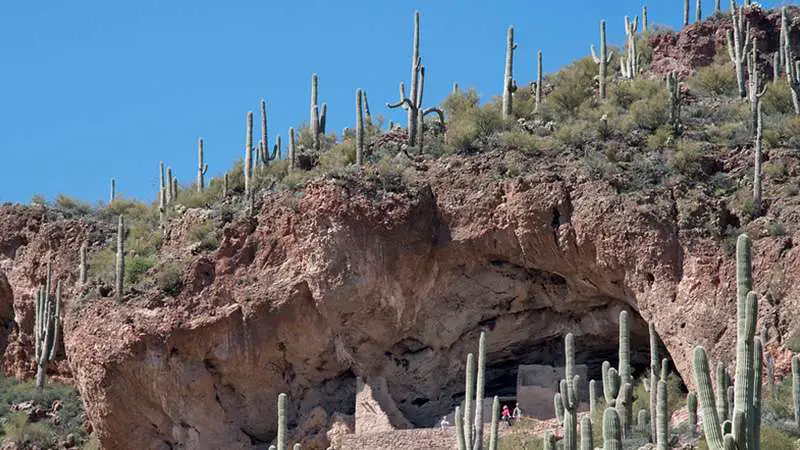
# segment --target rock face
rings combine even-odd
[[[307,185],[301,198],[288,193],[265,195],[257,217],[236,219],[225,226],[220,247],[212,253],[193,255],[189,243],[169,242],[171,232],[163,246],[184,262],[183,291],[174,299],[152,289],[130,295],[123,305],[101,298],[70,304],[64,327],[66,354],[89,416],[105,448],[248,448],[274,439],[276,428],[276,399],[279,392],[290,394],[289,423],[312,429],[320,439],[327,412],[355,413],[357,377],[381,377],[399,412],[414,426],[432,426],[463,399],[465,354],[476,351],[478,334],[487,330],[487,396],[513,392],[518,364],[561,364],[563,335],[572,331],[576,336],[576,357],[595,379],[603,359],[616,364],[618,317],[623,308],[630,314],[634,366],[643,367],[649,362],[646,321],[653,321],[680,374],[690,380],[690,351],[697,343],[707,346],[713,359],[733,360],[730,350],[734,337],[734,261],[719,245],[698,229],[680,229],[674,194],[666,188],[642,195],[622,195],[605,182],[584,179],[564,157],[543,160],[526,168],[516,155],[492,153],[470,158],[453,157],[436,161],[424,172],[411,172],[405,185],[390,175],[363,175],[354,180],[320,180]],[[13,295],[17,346],[24,354],[30,333],[29,314],[34,286],[43,278],[42,254],[54,257],[59,274],[74,282],[73,268],[80,243],[90,235],[91,226],[74,220],[39,225],[2,265]],[[796,317],[783,311],[798,305],[797,252],[790,237],[762,238],[754,233],[755,277],[759,293],[775,292],[774,270],[782,269],[781,303],[762,301],[760,316],[776,338],[790,331]],[[16,360],[10,344],[6,351],[7,369],[13,371],[27,358]],[[521,165],[524,176],[504,178],[506,167]],[[26,216],[29,210],[3,208],[1,214]],[[172,227],[190,225],[178,219]]]

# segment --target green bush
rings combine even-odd
[[[701,167],[700,163],[703,152],[703,145],[699,142],[683,140],[679,140],[674,153],[669,161],[669,166],[681,174],[691,179],[697,177],[701,172]]]
[[[479,149],[480,141],[506,128],[502,116],[499,105],[495,103],[490,103],[482,107],[478,106],[478,97],[474,90],[452,94],[443,102],[448,122],[445,142],[454,152],[469,152]]]
[[[115,279],[115,274],[116,254],[115,249],[108,247],[90,255],[88,265],[88,276],[107,284],[112,284]]]
[[[189,231],[189,238],[192,242],[200,244],[200,249],[210,251],[216,250],[219,245],[219,239],[215,231],[215,227],[211,221],[206,221],[193,225]]]
[[[529,118],[533,116],[533,112],[535,108],[535,96],[531,86],[520,86],[517,91],[513,94],[512,111],[512,116],[515,118]]]
[[[794,112],[791,90],[787,83],[783,81],[769,84],[764,96],[762,98],[763,112],[765,116],[779,115],[786,115],[793,114]]]
[[[156,262],[154,256],[144,256],[136,255],[130,258],[126,258],[125,265],[125,280],[126,284],[136,284],[141,281],[148,270],[154,266]]]
[[[164,264],[158,269],[156,277],[156,285],[165,294],[173,296],[177,296],[182,291],[183,287],[182,275],[183,269],[181,265],[176,262],[170,262]]]
[[[336,144],[329,150],[320,155],[318,166],[321,171],[326,172],[333,170],[338,170],[355,163],[356,157],[356,150],[354,140],[349,140],[344,142]]]
[[[3,425],[3,430],[4,434],[3,441],[4,444],[14,444],[16,448],[29,448],[35,446],[39,448],[50,448],[54,443],[54,431],[50,425],[44,422],[37,422],[33,423],[29,422],[28,415],[23,412],[16,412],[9,415]]]
[[[669,98],[666,90],[660,90],[654,96],[635,101],[631,106],[627,118],[628,129],[635,128],[652,133],[668,122]]]
[[[594,78],[597,74],[597,67],[591,57],[586,57],[575,62],[553,75],[553,81],[554,89],[546,100],[553,108],[555,113],[561,118],[569,117],[586,101],[595,97]]]
[[[620,108],[625,109],[629,108],[635,102],[641,100],[654,98],[665,93],[666,91],[663,85],[660,81],[642,78],[637,78],[629,81],[626,80],[616,84],[611,88],[609,98],[613,104]]]
[[[514,130],[510,131],[505,131],[498,134],[498,138],[500,145],[506,149],[510,149],[525,152],[532,152],[541,149],[540,144],[541,139],[536,136],[521,130]]]
[[[63,194],[59,194],[54,203],[54,207],[68,219],[84,217],[93,213],[93,207],[87,203],[74,198],[68,197]]]
[[[696,91],[703,96],[732,96],[737,95],[738,86],[735,72],[732,66],[728,63],[714,63],[698,70],[688,81],[690,88]],[[725,59],[729,58],[726,53]]]
[[[579,149],[583,149],[586,144],[596,138],[597,133],[592,123],[584,121],[573,121],[560,126],[556,131],[554,136],[556,140],[566,146]]]

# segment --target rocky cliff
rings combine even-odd
[[[548,158],[530,158],[515,152],[494,152],[475,157],[449,157],[432,162],[425,171],[409,170],[404,178],[364,174],[313,181],[301,194],[265,193],[255,217],[239,217],[224,225],[222,242],[216,252],[196,254],[183,232],[201,212],[192,210],[172,223],[162,250],[164,257],[185,261],[182,292],[173,298],[151,288],[131,293],[122,305],[88,291],[83,300],[71,300],[63,330],[67,360],[104,448],[247,448],[274,438],[277,394],[286,391],[291,399],[290,421],[296,425],[320,405],[324,414],[353,412],[357,377],[383,376],[399,409],[412,424],[430,426],[463,397],[463,357],[475,348],[478,332],[488,330],[488,395],[514,386],[513,371],[521,363],[556,363],[563,358],[560,342],[566,332],[576,333],[577,359],[595,371],[603,359],[616,359],[617,316],[622,308],[631,312],[634,365],[647,366],[647,321],[653,321],[680,374],[689,382],[691,348],[702,343],[713,357],[732,361],[730,348],[735,336],[734,260],[707,230],[682,227],[682,193],[666,187],[632,194],[620,193],[607,182],[585,178],[568,153]],[[79,243],[108,231],[82,221],[45,222],[42,211],[2,206],[2,309],[5,319],[14,318],[5,352],[6,371],[29,374],[32,294],[44,275],[43,260],[55,259],[56,275],[75,282]],[[799,253],[792,245],[794,228],[784,237],[765,237],[763,220],[751,223],[757,290],[765,297],[760,310],[761,323],[770,329],[772,348],[793,329],[799,291],[795,288]],[[723,206],[710,202],[701,206],[708,217],[725,216]],[[799,211],[785,198],[781,211],[787,224]],[[308,436],[324,433],[327,415]],[[520,168],[522,175],[509,176],[508,167]]]

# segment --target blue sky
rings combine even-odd
[[[506,28],[514,24],[518,46],[515,56],[515,77],[522,86],[535,76],[535,52],[543,49],[546,73],[589,53],[589,45],[598,42],[598,21],[607,19],[610,44],[620,45],[624,39],[623,16],[641,14],[641,0],[596,1],[423,0],[294,0],[290,1],[248,0],[142,0],[132,1],[80,0],[70,1],[4,1],[0,11],[0,200],[27,203],[35,193],[53,200],[60,192],[92,202],[108,197],[110,177],[116,177],[118,194],[149,201],[156,198],[159,160],[172,167],[182,184],[193,180],[196,172],[196,140],[202,135],[211,175],[223,173],[243,152],[247,110],[257,111],[260,97],[267,99],[270,141],[279,133],[285,142],[288,128],[308,121],[311,73],[319,73],[320,100],[329,104],[328,131],[338,131],[353,124],[355,88],[367,90],[373,114],[381,113],[389,120],[402,121],[403,113],[385,110],[383,103],[396,100],[399,81],[409,78],[413,10],[421,10],[421,55],[426,66],[425,105],[439,103],[449,92],[453,83],[476,88],[485,100],[500,93],[503,77]],[[678,27],[682,16],[681,0],[652,0],[648,4],[650,22]],[[704,0],[706,13],[713,9],[713,0]]]

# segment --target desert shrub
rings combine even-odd
[[[93,210],[92,206],[89,204],[80,200],[66,196],[63,194],[59,194],[55,201],[53,206],[68,219],[75,218],[84,217],[92,214]]]
[[[355,140],[349,140],[344,142],[336,144],[329,150],[321,154],[320,157],[318,166],[322,172],[326,172],[332,170],[337,170],[355,163],[356,155]]]
[[[142,280],[147,271],[155,265],[156,261],[154,256],[144,256],[136,255],[131,258],[126,258],[125,263],[125,279],[126,283],[135,284]]]
[[[689,178],[695,178],[701,171],[701,167],[700,163],[703,152],[703,145],[699,142],[684,140],[680,140],[677,144],[674,152],[669,161],[669,166],[681,174]]]
[[[515,118],[530,118],[533,114],[535,106],[535,93],[532,86],[520,86],[517,91],[513,94],[512,111],[512,116]]]
[[[774,142],[770,143],[773,145],[782,145],[788,147],[795,148],[800,147],[800,116],[788,115],[777,120],[770,129],[768,127],[766,131],[773,130],[775,134]]]
[[[729,63],[721,62],[716,62],[700,69],[688,80],[690,88],[705,96],[733,96],[737,94],[737,81],[735,72],[731,67]],[[724,58],[728,58],[726,53]]]
[[[667,123],[668,119],[669,98],[666,90],[660,90],[651,97],[640,99],[631,104],[628,116],[626,121],[629,128],[634,128],[650,132],[655,132],[658,128]]]
[[[82,448],[82,450],[102,450],[102,448],[99,439],[95,434],[92,434],[84,444]]]
[[[480,141],[506,128],[502,118],[500,107],[497,103],[490,103],[482,107],[478,106],[477,94],[473,90],[465,92],[453,93],[446,99],[444,105],[449,119],[445,142],[450,148],[457,152],[472,151],[476,150]]]
[[[44,422],[37,422],[33,423],[29,422],[28,415],[24,412],[14,412],[7,417],[3,427],[4,434],[3,441],[6,444],[14,444],[18,448],[27,448],[32,447],[45,448],[49,448],[53,445],[54,437],[54,432],[50,426]]]
[[[625,190],[629,192],[643,190],[649,187],[659,185],[667,175],[668,169],[660,153],[635,153],[630,163],[626,172],[626,183]]]
[[[507,149],[520,150],[518,151],[529,152],[534,151],[540,148],[540,139],[536,136],[521,130],[503,131],[497,135],[498,140],[501,146]]]
[[[736,192],[736,193],[730,202],[731,210],[739,213],[739,216],[744,224],[752,218],[755,208],[752,192],[749,188],[743,188]]]
[[[658,151],[674,147],[677,141],[672,125],[662,125],[647,137],[646,146],[647,150],[654,151]]]
[[[215,231],[215,227],[211,221],[205,221],[201,223],[195,224],[189,229],[189,237],[192,242],[200,243],[200,249],[212,251],[216,249],[219,245],[219,239]]]
[[[788,174],[788,170],[784,164],[780,162],[771,162],[763,164],[762,169],[762,173],[766,176],[770,178],[779,179],[785,178]]]
[[[12,378],[0,377],[0,416],[7,418],[6,426],[13,421],[9,429],[4,427],[7,440],[10,434],[32,444],[37,444],[42,448],[50,448],[48,445],[56,434],[65,436],[70,433],[74,435],[80,444],[85,438],[86,433],[83,427],[83,412],[81,399],[74,388],[56,382],[48,381],[41,393],[37,391],[32,381],[20,382]],[[45,422],[35,423],[28,423],[24,412],[21,418],[11,419],[14,415],[21,413],[9,414],[9,408],[12,404],[16,404],[31,400],[46,409],[50,408],[54,401],[59,400],[63,404],[58,413],[59,419],[57,426]]]
[[[589,177],[594,180],[609,180],[620,171],[620,167],[610,161],[604,153],[588,150],[583,159],[583,163],[584,169]]]
[[[768,84],[767,90],[762,98],[763,112],[765,116],[769,116],[779,114],[793,114],[794,110],[791,91],[788,83],[782,82]]]
[[[553,80],[554,88],[547,100],[559,117],[568,117],[574,113],[581,105],[585,101],[595,96],[594,78],[597,73],[597,68],[591,57],[586,57],[571,64],[557,73],[553,75]]]
[[[127,223],[136,222],[157,222],[158,218],[157,206],[148,206],[144,203],[136,200],[118,198],[114,201],[98,211],[98,216],[103,220],[115,223],[119,215],[124,215]]]
[[[47,200],[43,195],[39,194],[34,194],[31,200],[31,204],[35,206],[45,206],[48,204]]]
[[[560,142],[566,146],[581,149],[589,142],[595,139],[596,134],[596,130],[593,129],[593,124],[585,121],[574,121],[572,122],[566,123],[557,129],[554,136],[557,141]]]
[[[202,192],[198,192],[196,182],[183,189],[180,189],[177,198],[175,202],[189,208],[208,208],[217,202],[221,197],[223,186],[223,180],[219,178],[214,178],[206,177],[206,184]]]
[[[114,282],[115,278],[115,271],[116,255],[115,250],[110,247],[108,247],[95,253],[90,256],[88,264],[88,272],[89,276],[104,283],[110,284]]]
[[[183,290],[183,283],[182,278],[183,268],[178,262],[167,262],[158,268],[156,276],[156,286],[165,294],[173,296],[177,296]]]
[[[665,89],[660,81],[642,78],[637,78],[629,81],[623,81],[614,85],[611,89],[609,98],[613,104],[620,108],[627,109],[635,102],[639,100],[654,98],[664,93]]]

